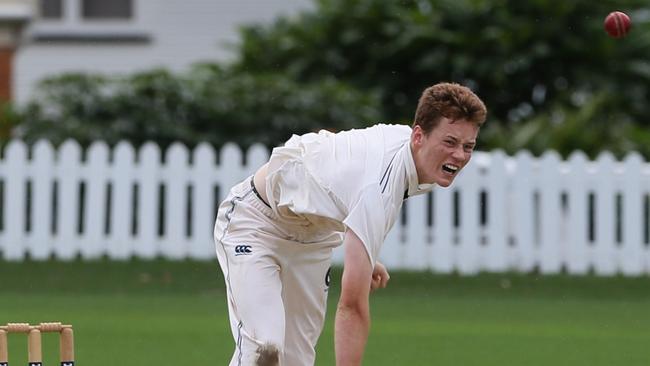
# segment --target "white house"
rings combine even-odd
[[[36,2],[35,14],[22,36],[21,42],[14,59],[12,92],[14,100],[19,103],[25,103],[33,93],[37,82],[46,76],[73,71],[112,73],[126,73],[161,66],[178,72],[194,62],[217,60],[224,61],[233,56],[227,45],[237,41],[237,29],[241,24],[269,22],[279,15],[293,15],[312,6],[312,0],[71,0],[40,0]]]

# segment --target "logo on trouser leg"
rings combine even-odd
[[[235,256],[244,255],[248,255],[252,254],[252,246],[250,245],[239,245],[235,246]]]

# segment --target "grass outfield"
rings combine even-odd
[[[473,277],[444,276],[425,273],[393,272],[389,287],[372,295],[373,324],[365,359],[365,365],[528,365],[590,365],[650,365],[650,278],[614,278],[518,275],[481,275]],[[227,325],[227,313],[221,274],[215,263],[198,262],[138,261],[116,262],[101,261],[68,263],[50,262],[0,263],[0,322],[35,322],[59,320],[74,324],[77,360],[80,365],[103,366],[119,364],[124,366],[173,364],[227,365],[234,346]],[[334,273],[327,322],[318,347],[317,365],[333,365],[333,317],[338,291],[340,272]],[[26,336],[13,334],[9,336],[11,362],[15,365],[26,364]],[[45,365],[57,365],[57,336],[44,335]]]

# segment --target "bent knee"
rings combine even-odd
[[[256,352],[258,355],[257,359],[256,366],[279,366],[279,360],[280,352],[279,347],[273,344],[268,343],[263,345],[259,346]]]

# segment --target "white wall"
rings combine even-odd
[[[25,103],[32,94],[38,80],[50,75],[73,71],[112,73],[124,73],[161,66],[178,71],[195,62],[232,59],[232,53],[227,49],[226,44],[238,42],[237,29],[241,24],[269,22],[279,15],[292,15],[313,6],[311,0],[134,0],[134,18],[128,21],[85,21],[79,18],[78,0],[64,0],[64,18],[58,21],[38,20],[31,24],[24,37],[24,41],[15,58],[13,87],[15,99],[18,103]],[[62,34],[116,34],[145,35],[151,38],[150,43],[129,43],[35,42],[33,37],[39,34],[51,35]]]

